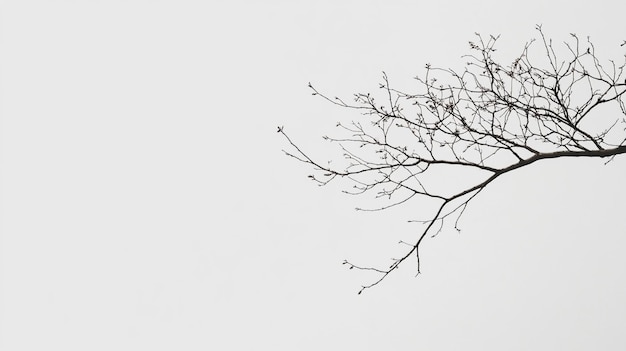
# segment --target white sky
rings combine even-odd
[[[626,308],[624,211],[626,158],[618,158],[605,167],[602,160],[561,160],[539,163],[497,180],[473,202],[464,217],[460,236],[451,227],[422,246],[423,274],[414,279],[415,267],[408,264],[378,287],[357,297],[358,288],[375,277],[344,269],[343,258],[364,264],[384,263],[401,249],[396,242],[413,238],[419,227],[405,222],[418,216],[415,202],[393,211],[371,214],[352,211],[364,202],[342,195],[338,184],[321,189],[305,178],[311,170],[280,153],[286,144],[275,131],[279,124],[296,140],[323,159],[333,158],[330,149],[318,147],[337,121],[356,117],[311,95],[305,86],[309,81],[332,96],[375,90],[384,69],[397,84],[406,84],[428,64],[461,68],[474,32],[502,34],[499,47],[504,57],[513,57],[535,33],[534,25],[542,23],[547,34],[559,41],[573,33],[592,37],[603,57],[621,59],[625,6],[615,1],[349,1],[20,1],[0,1],[1,260],[0,291],[0,346],[1,350],[330,350],[614,350],[626,348]]]

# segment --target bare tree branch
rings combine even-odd
[[[471,53],[465,56],[466,66],[462,72],[427,65],[424,76],[415,78],[421,90],[409,93],[393,89],[385,72],[379,88],[383,91],[381,103],[370,93],[356,93],[352,102],[326,96],[309,83],[312,93],[340,107],[360,111],[363,117],[346,125],[337,123],[344,136],[336,138],[325,136],[325,140],[338,144],[342,154],[343,165],[336,166],[324,165],[308,155],[279,126],[278,131],[287,139],[290,151],[284,151],[288,156],[314,167],[315,174],[308,177],[324,186],[338,177],[347,180],[352,186],[346,193],[358,195],[372,192],[378,198],[385,198],[389,203],[370,210],[382,210],[418,199],[435,204],[431,217],[421,221],[425,227],[403,256],[386,268],[363,267],[344,261],[351,269],[371,271],[379,275],[372,283],[362,286],[359,293],[380,283],[410,257],[415,254],[418,275],[420,271],[420,244],[427,235],[435,235],[442,230],[445,219],[456,215],[455,228],[469,202],[498,177],[541,160],[568,157],[597,157],[610,159],[626,152],[625,61],[617,65],[613,60],[602,64],[589,37],[583,42],[574,34],[562,46],[561,54],[538,25],[539,40],[529,41],[510,65],[499,64],[495,56],[497,37],[476,35],[478,40],[469,43]],[[446,184],[442,190],[436,187],[442,183],[436,177],[445,170],[459,176],[469,174],[469,181]],[[611,104],[616,108],[608,117],[606,108],[601,115],[598,107]],[[530,49],[537,46],[541,49],[539,55]]]

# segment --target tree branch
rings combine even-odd
[[[308,83],[314,94],[340,107],[361,112],[362,120],[336,124],[345,135],[339,138],[323,137],[326,141],[338,144],[342,154],[340,161],[324,165],[303,151],[285,132],[283,126],[277,129],[286,139],[291,151],[284,151],[286,155],[313,167],[315,173],[308,176],[322,186],[338,178],[352,183],[352,191],[343,191],[355,195],[373,192],[376,198],[385,198],[389,203],[370,210],[382,210],[418,199],[437,203],[431,216],[422,222],[426,225],[407,252],[385,269],[360,266],[344,261],[351,269],[372,271],[380,276],[371,283],[362,287],[359,293],[380,283],[413,254],[416,258],[418,275],[420,271],[419,247],[426,235],[436,230],[433,236],[441,231],[446,218],[456,214],[455,228],[468,203],[498,177],[541,160],[568,157],[584,157],[611,158],[626,152],[626,110],[623,98],[626,93],[624,74],[626,61],[618,65],[609,60],[611,69],[607,70],[597,57],[595,48],[589,39],[583,44],[574,33],[570,41],[564,43],[566,59],[561,59],[551,40],[546,38],[540,26],[536,28],[541,40],[528,42],[510,65],[499,64],[494,55],[497,37],[484,38],[477,34],[478,42],[470,42],[471,54],[464,56],[468,61],[463,73],[427,65],[424,78],[416,77],[420,91],[408,93],[391,88],[388,76],[383,71],[383,81],[379,87],[383,92],[381,104],[372,93],[356,93],[351,104],[337,97],[331,99]],[[606,114],[590,117],[598,107],[610,103],[616,107],[615,117],[607,118]],[[542,47],[544,63],[531,61],[531,50],[537,41]],[[461,172],[454,182],[442,184],[439,175],[444,169],[448,172]],[[405,112],[405,104],[414,110],[410,113]]]

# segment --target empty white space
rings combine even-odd
[[[0,2],[0,270],[0,349],[9,350],[621,350],[626,348],[626,308],[624,212],[626,157],[604,165],[604,160],[557,160],[540,162],[498,179],[473,201],[461,221],[461,234],[449,226],[422,246],[422,274],[417,278],[411,261],[377,287],[357,296],[360,286],[377,278],[340,265],[344,258],[365,265],[386,264],[404,248],[396,242],[413,240],[421,228],[406,221],[421,216],[418,202],[382,213],[354,212],[354,206],[375,204],[368,200],[341,195],[341,182],[321,189],[306,178],[311,169],[281,154],[288,145],[275,130],[280,124],[301,146],[324,161],[340,155],[320,138],[335,131],[334,123],[360,117],[309,94],[308,81],[331,96],[350,97],[353,92],[375,91],[383,70],[400,86],[409,90],[426,63],[462,69],[474,33],[501,34],[499,52],[505,61],[513,58],[533,36],[536,23],[558,42],[569,38],[569,32],[592,37],[601,58],[622,60],[624,6],[614,1],[187,1],[8,0]]]

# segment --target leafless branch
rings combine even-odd
[[[379,275],[373,282],[362,287],[359,293],[380,283],[410,257],[415,254],[418,275],[420,271],[420,244],[428,234],[434,236],[442,230],[444,222],[449,216],[456,216],[454,228],[470,201],[498,177],[541,160],[565,157],[590,157],[611,158],[626,152],[626,108],[623,100],[626,89],[624,73],[626,61],[602,63],[596,55],[596,49],[589,39],[582,41],[573,33],[570,39],[557,47],[537,26],[539,39],[528,42],[510,64],[500,64],[495,54],[498,37],[476,35],[477,39],[469,43],[471,53],[465,56],[466,66],[463,71],[426,66],[424,75],[416,78],[420,91],[409,93],[393,89],[385,72],[379,88],[384,92],[380,103],[372,93],[355,93],[352,103],[340,98],[330,98],[308,83],[312,93],[342,108],[360,111],[363,117],[348,124],[337,123],[344,136],[338,138],[324,137],[329,142],[337,143],[342,154],[343,165],[330,167],[315,160],[300,148],[285,132],[283,127],[277,128],[289,144],[288,156],[312,166],[316,173],[308,176],[320,185],[325,185],[338,178],[344,179],[353,186],[346,193],[358,195],[373,192],[376,198],[384,198],[390,202],[377,208],[360,210],[382,210],[418,199],[435,203],[431,215],[422,222],[425,226],[404,255],[385,268],[362,267],[345,260],[350,269],[371,271]],[[459,176],[471,173],[466,182],[447,183],[443,189],[436,187],[442,183],[435,177],[445,170]],[[592,113],[605,104],[613,104],[616,108],[612,115]],[[541,49],[538,55],[533,49],[536,45]]]

